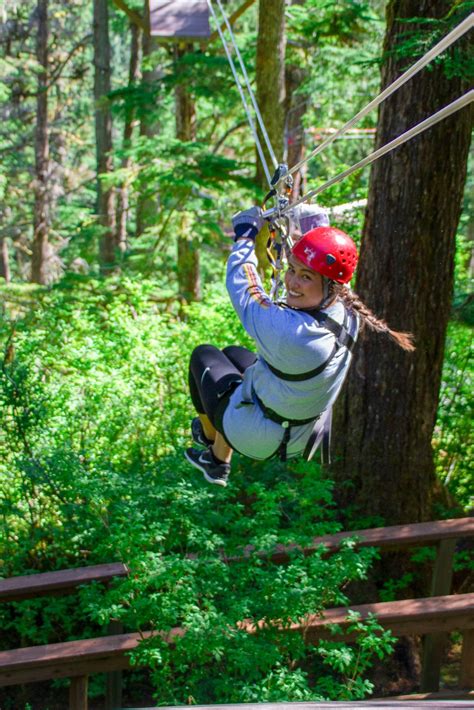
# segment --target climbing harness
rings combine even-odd
[[[343,346],[351,353],[355,344],[354,340],[347,330],[348,320],[347,310],[344,305],[345,311],[344,321],[342,325],[321,311],[316,311],[311,313],[312,317],[316,320],[321,327],[330,331],[335,337],[335,342],[332,350],[325,362],[316,368],[308,372],[295,374],[285,373],[279,370],[266,361],[265,362],[269,369],[279,378],[288,381],[304,381],[315,377],[323,372],[327,367],[338,350]]]
[[[281,425],[284,431],[282,440],[275,454],[284,462],[287,457],[287,446],[290,440],[292,427],[314,423],[313,430],[308,440],[303,457],[307,460],[311,459],[322,440],[326,443],[321,450],[322,464],[330,463],[329,454],[329,445],[331,429],[331,407],[315,417],[311,417],[304,419],[289,419],[279,414],[265,405],[255,392],[253,392],[253,399],[261,410],[265,417]],[[334,336],[335,340],[332,350],[326,361],[316,368],[308,372],[295,374],[284,372],[274,367],[266,360],[260,356],[272,373],[282,380],[296,382],[306,381],[320,375],[329,365],[340,348],[345,348],[348,352],[352,352],[355,342],[348,329],[349,321],[348,308],[344,305],[344,317],[342,325],[323,311],[316,310],[306,311],[317,321],[321,328],[328,330]]]

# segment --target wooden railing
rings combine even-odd
[[[337,551],[345,538],[356,538],[358,547],[372,546],[382,549],[398,549],[414,545],[437,545],[437,551],[430,597],[361,605],[325,610],[323,616],[308,616],[300,623],[292,624],[285,632],[302,633],[312,641],[328,637],[331,625],[339,624],[344,639],[348,608],[360,613],[363,619],[373,612],[382,627],[392,630],[395,635],[423,635],[424,639],[422,691],[438,691],[442,648],[448,631],[459,630],[463,635],[463,644],[460,685],[474,687],[474,593],[452,595],[451,590],[453,557],[457,538],[474,537],[474,517],[346,532],[314,538],[309,546],[299,549],[307,556],[324,547],[325,555]],[[0,652],[0,686],[19,684],[62,677],[71,677],[70,710],[86,710],[88,674],[103,672],[116,672],[129,667],[129,654],[149,633],[118,634],[111,636]],[[9,601],[36,597],[41,595],[70,593],[79,585],[95,580],[104,581],[128,574],[125,565],[112,564],[15,578],[0,581],[0,601]],[[285,564],[297,546],[278,546],[270,552],[263,552],[247,546],[239,556],[221,556],[230,565],[256,556]],[[264,623],[244,620],[238,626],[247,633],[257,633]],[[167,634],[158,633],[170,643],[187,632],[177,627]],[[119,696],[116,691],[114,700],[108,700],[108,707],[117,707]]]

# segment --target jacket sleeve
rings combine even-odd
[[[250,239],[239,239],[235,244],[227,264],[227,272],[226,285],[234,308],[247,333],[253,338],[262,354],[271,361],[277,350],[281,348],[288,332],[288,315],[285,310],[273,303],[265,291],[257,270],[258,263],[254,249],[254,241]]]

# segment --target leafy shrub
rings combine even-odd
[[[472,489],[472,463],[474,456],[472,429],[473,412],[472,405],[472,366],[471,362],[472,348],[472,328],[462,323],[453,322],[449,325],[437,421],[434,434],[437,473],[439,477],[453,494],[460,505],[467,510],[474,505]]]
[[[153,282],[135,282],[124,278],[102,282],[75,277],[48,291],[28,289],[9,296],[27,302],[0,326],[5,355],[0,372],[1,431],[0,436],[0,569],[3,577],[121,559],[130,567],[130,577],[107,589],[92,584],[70,598],[5,605],[0,611],[1,644],[11,648],[14,640],[29,645],[95,635],[112,619],[120,619],[127,630],[158,630],[166,632],[178,626],[187,630],[171,647],[160,635],[141,644],[134,657],[150,668],[161,702],[168,703],[299,699],[360,697],[371,689],[363,677],[373,656],[388,651],[388,642],[378,643],[373,625],[358,627],[358,651],[306,645],[303,635],[279,628],[329,606],[347,603],[343,590],[349,581],[365,578],[375,552],[371,549],[356,550],[350,541],[328,558],[321,550],[307,558],[296,551],[284,567],[258,556],[228,564],[222,554],[238,557],[248,544],[267,552],[277,543],[307,544],[313,536],[337,531],[329,482],[320,477],[317,464],[268,462],[258,463],[236,457],[229,489],[209,487],[183,459],[182,450],[189,441],[191,406],[187,391],[187,364],[191,349],[200,342],[249,344],[223,292],[216,286],[206,303],[190,307],[186,322],[158,310]],[[267,627],[251,635],[237,625],[241,620],[264,621]],[[345,667],[341,665],[340,654],[355,654]]]

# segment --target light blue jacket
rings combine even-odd
[[[285,432],[280,424],[266,418],[256,401],[255,395],[268,407],[281,416],[299,420],[317,417],[331,407],[338,395],[348,371],[352,355],[346,347],[339,348],[324,370],[313,378],[297,381],[289,381],[280,378],[269,369],[267,362],[282,372],[290,374],[302,374],[310,372],[326,361],[334,348],[335,336],[327,329],[323,327],[308,313],[273,303],[265,292],[257,271],[257,260],[252,239],[238,239],[228,260],[226,285],[234,308],[245,329],[255,342],[258,358],[256,363],[245,371],[243,382],[232,394],[223,419],[224,432],[230,444],[239,452],[254,459],[266,459],[277,451]],[[291,437],[287,447],[288,458],[302,454],[313,428],[313,423],[291,427]],[[342,302],[338,301],[322,311],[339,323],[343,323],[345,312]],[[358,316],[349,309],[347,330],[356,339],[359,325]]]

